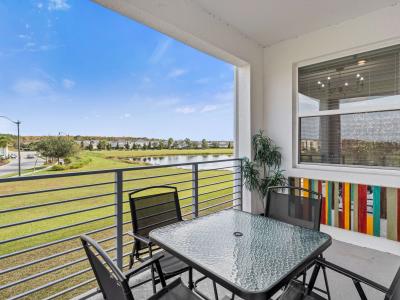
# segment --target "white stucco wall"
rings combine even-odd
[[[283,167],[286,171],[286,175],[338,181],[395,187],[400,187],[400,171],[376,170],[359,168],[327,167],[295,167],[295,159],[293,155],[294,143],[294,122],[293,113],[296,88],[296,64],[312,63],[400,43],[400,6],[398,5],[371,13],[367,15],[350,20],[343,23],[304,35],[297,38],[285,41],[265,49],[264,54],[264,127],[268,135],[282,148],[284,160]]]
[[[196,2],[189,0],[95,0],[95,2],[140,22],[200,50],[237,66],[235,75],[238,83],[235,90],[236,102],[235,150],[238,157],[251,156],[250,140],[253,133],[264,125],[263,103],[263,73],[263,60],[264,54],[261,46],[201,7]],[[256,211],[258,202],[254,199],[250,200],[250,194],[245,191],[243,208],[248,211]]]

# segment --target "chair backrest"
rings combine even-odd
[[[309,190],[297,187],[287,186],[277,186],[268,188],[265,215],[265,216],[291,224],[301,226],[309,229],[318,230],[320,229],[322,194]]]
[[[385,297],[385,300],[396,300],[400,299],[400,268],[399,268],[394,279],[395,280],[393,280],[388,292]]]
[[[121,300],[134,300],[133,296],[129,287],[127,278],[117,266],[113,262],[107,254],[96,241],[85,235],[80,236],[81,241],[98,283],[104,299]]]
[[[166,186],[153,186],[137,190],[129,194],[133,231],[135,233],[147,238],[150,231],[156,228],[181,221],[182,221],[181,211],[179,201],[178,193],[176,187]],[[146,246],[145,245],[136,241],[135,245],[137,252]]]

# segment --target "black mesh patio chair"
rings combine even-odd
[[[129,285],[129,280],[132,276],[141,272],[153,265],[158,271],[161,284],[163,288],[157,293],[149,298],[149,300],[173,300],[197,300],[201,299],[188,288],[182,284],[180,277],[167,285],[165,279],[162,274],[160,263],[162,256],[158,256],[146,261],[136,268],[131,269],[124,273],[117,267],[105,251],[101,247],[98,243],[86,235],[82,235],[80,238],[95,276],[104,299],[115,300],[135,300],[130,286]]]
[[[369,286],[381,292],[385,295],[384,300],[396,300],[400,299],[400,267],[398,270],[389,288],[384,287],[380,284],[370,280],[364,277],[346,269],[327,261],[322,258],[318,258],[315,263],[315,268],[314,270],[307,288],[295,281],[291,282],[283,294],[278,298],[281,300],[295,300],[299,299],[310,300],[327,300],[324,297],[312,291],[320,268],[324,267],[340,274],[352,280],[359,295],[360,299],[364,300],[368,299],[363,289],[361,284]]]
[[[149,253],[149,258],[153,257],[154,246],[149,237],[149,232],[154,229],[178,222],[182,221],[181,211],[179,201],[177,188],[169,186],[154,186],[137,190],[129,194],[129,200],[131,212],[133,232],[129,233],[134,239],[134,243],[130,260],[130,268],[133,264],[135,259],[139,261],[143,261],[143,254]],[[181,274],[187,271],[189,272],[189,288],[193,289],[193,281],[192,268],[171,254],[165,251],[161,251],[163,257],[160,261],[161,269],[166,280]],[[156,285],[160,282],[160,278],[155,276],[155,271],[159,272],[151,266],[151,271],[153,283],[153,289],[156,293]]]
[[[322,194],[314,191],[298,187],[288,186],[276,186],[268,188],[267,195],[265,212],[265,216],[271,218],[287,223],[318,231],[320,230],[320,225],[322,201]],[[330,299],[330,292],[325,267],[322,267],[326,291],[316,288],[316,289],[328,295],[328,299]],[[302,284],[306,286],[306,273],[308,269],[312,267],[314,263],[311,263],[303,273],[303,280]],[[306,194],[308,196],[302,196],[302,194]]]

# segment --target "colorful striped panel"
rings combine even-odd
[[[392,188],[376,186],[369,186],[361,184],[356,184],[317,180],[306,178],[290,178],[290,182],[294,183],[297,186],[321,193],[323,197],[321,208],[321,223],[375,236],[385,237],[391,240],[400,241],[400,188]],[[308,192],[302,192],[303,197],[308,197]],[[296,207],[306,213],[308,210],[304,211],[305,207]]]

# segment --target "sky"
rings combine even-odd
[[[137,22],[116,13],[88,0],[1,0],[0,8],[0,114],[22,122],[21,135],[55,135],[60,134],[81,135],[122,136],[183,139],[187,137],[191,139],[227,140],[233,138],[233,66],[186,45]],[[15,125],[0,118],[0,132],[15,133]]]

